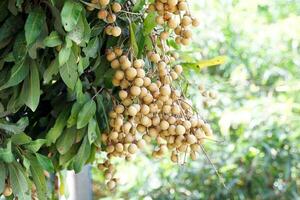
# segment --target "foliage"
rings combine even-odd
[[[193,63],[197,59],[209,59],[221,54],[227,56],[227,64],[220,66],[203,69],[201,74],[196,67],[191,69],[190,76],[190,83],[205,83],[206,87],[218,90],[219,102],[207,111],[203,110],[203,115],[207,115],[220,142],[205,145],[209,157],[216,167],[221,175],[221,180],[216,174],[213,168],[203,155],[197,162],[189,163],[185,166],[177,166],[166,160],[154,162],[146,157],[140,157],[131,164],[119,165],[129,173],[122,180],[127,183],[119,189],[115,196],[109,197],[110,193],[104,193],[95,186],[96,193],[104,199],[114,199],[118,198],[139,199],[146,197],[150,199],[300,199],[299,170],[300,155],[299,148],[300,131],[299,126],[299,80],[300,76],[299,65],[299,44],[300,40],[299,29],[299,16],[300,6],[299,1],[237,1],[194,1],[193,8],[200,11],[198,15],[202,24],[196,33],[197,37],[193,42],[193,47],[183,50],[179,49],[181,56],[189,63]],[[190,88],[191,95],[198,107],[202,107],[202,103],[196,103],[202,98],[197,90]],[[101,175],[95,174],[95,182],[101,179]],[[223,180],[226,186],[222,185]]]

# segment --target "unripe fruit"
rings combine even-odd
[[[160,59],[160,55],[155,53],[154,53],[150,56],[150,60],[155,63],[158,63]]]
[[[141,92],[141,91],[140,87],[136,86],[132,86],[130,89],[130,94],[133,96],[139,96]]]
[[[116,20],[116,15],[114,14],[108,14],[108,16],[106,18],[107,22],[110,23],[110,24],[115,22]]]
[[[123,54],[123,50],[119,47],[115,47],[113,51],[114,51],[114,52],[117,56],[121,56]]]
[[[119,152],[123,152],[124,149],[123,144],[119,143],[117,143],[115,147],[116,151]]]
[[[134,85],[139,86],[137,87],[142,87],[144,83],[144,80],[141,78],[136,78],[134,81]]]
[[[181,20],[181,25],[185,27],[190,25],[192,22],[191,18],[188,16],[184,16]]]
[[[111,52],[106,55],[106,59],[109,61],[113,61],[116,57],[116,54],[113,52]]]
[[[136,68],[140,68],[144,66],[144,61],[142,59],[138,59],[134,61],[133,66]]]
[[[98,13],[98,15],[97,15],[99,19],[103,20],[106,19],[106,18],[108,14],[109,13],[105,10],[99,10]]]
[[[157,16],[156,19],[156,23],[160,25],[164,24],[164,20],[162,16]]]
[[[117,70],[114,76],[114,78],[118,80],[122,80],[124,77],[124,72],[120,70]]]
[[[107,6],[110,2],[110,0],[98,0],[99,4],[103,7]]]
[[[105,28],[105,33],[108,35],[112,35],[112,32],[113,26],[110,25]]]
[[[3,194],[5,197],[11,196],[13,191],[12,192],[12,188],[10,186],[6,185],[4,189]]]
[[[115,38],[116,37],[120,36],[122,31],[120,27],[116,26],[115,27],[114,26],[112,30],[112,34]]]
[[[167,130],[169,127],[169,123],[166,121],[164,120],[160,122],[160,126],[161,130]]]
[[[178,74],[181,74],[183,70],[181,65],[177,65],[174,67],[174,71]]]
[[[136,144],[130,144],[128,148],[128,152],[132,154],[136,153],[136,152],[138,149]]]
[[[111,67],[114,69],[116,69],[120,67],[120,64],[118,59],[114,59],[111,63]]]
[[[116,182],[112,180],[110,180],[109,182],[108,180],[107,186],[109,190],[111,190],[115,188],[116,186]]]
[[[188,6],[187,7],[187,3],[185,2],[179,2],[178,7],[179,10],[182,11],[186,11]]]
[[[146,145],[146,141],[144,139],[140,139],[137,143],[137,145],[139,149],[143,149]]]
[[[119,96],[121,100],[126,99],[128,95],[128,93],[124,90],[120,90],[119,92]]]
[[[188,136],[187,134],[186,140],[187,138],[187,142],[190,144],[193,144],[197,142],[197,138],[193,135],[189,134]]]
[[[177,125],[176,129],[176,133],[179,135],[181,135],[185,134],[186,130],[184,126],[180,125]]]
[[[129,80],[133,80],[137,75],[137,70],[135,68],[131,67],[127,69],[125,73],[126,73],[126,78]]]
[[[178,2],[178,0],[167,0],[168,5],[171,6],[176,6]]]
[[[200,23],[199,23],[198,19],[194,18],[192,21],[192,25],[195,27],[199,26]]]
[[[168,25],[171,29],[175,29],[177,26],[178,25],[176,19],[171,19],[173,18],[169,19],[168,24]]]
[[[122,8],[120,4],[116,2],[115,1],[112,5],[112,8],[113,12],[117,13],[121,11]]]
[[[165,85],[160,88],[160,93],[165,96],[169,96],[171,93],[171,89],[169,85]]]

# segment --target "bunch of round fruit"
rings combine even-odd
[[[133,53],[131,48],[126,48],[121,45],[106,50],[106,58],[110,63],[111,68],[115,70],[115,73],[112,82],[115,87],[119,88],[118,93],[118,99],[109,115],[109,128],[106,133],[102,133],[102,141],[106,147],[107,159],[106,161],[98,165],[100,170],[104,170],[105,178],[108,180],[107,185],[110,190],[116,186],[117,180],[115,176],[115,170],[111,162],[112,157],[119,157],[130,159],[137,151],[142,149],[148,144],[153,147],[152,152],[152,157],[159,158],[166,154],[170,153],[171,160],[176,163],[184,163],[188,154],[193,161],[197,158],[197,154],[201,147],[202,142],[213,134],[209,124],[204,121],[193,107],[191,101],[186,99],[180,88],[176,86],[176,80],[181,79],[183,70],[182,66],[176,62],[179,58],[178,54],[170,51],[166,43],[162,44],[158,40],[165,41],[171,37],[172,32],[176,33],[175,41],[179,44],[187,45],[192,35],[188,27],[191,25],[198,26],[198,21],[190,16],[187,4],[185,0],[157,0],[148,6],[148,12],[157,12],[156,22],[163,27],[163,30],[157,30],[153,31],[153,45],[153,50],[147,52],[146,58],[138,59]],[[107,30],[109,26],[107,26],[105,32],[110,33]],[[104,12],[101,9],[99,13]]]

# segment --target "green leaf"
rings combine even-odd
[[[81,75],[84,71],[89,65],[89,58],[87,57],[82,57],[79,59],[78,68],[78,73]]]
[[[61,77],[65,84],[72,90],[73,90],[76,84],[78,77],[77,67],[76,60],[76,59],[72,52],[71,55],[69,59],[64,65],[60,66],[59,71]]]
[[[42,166],[38,160],[38,159],[32,156],[29,157],[30,161],[30,169],[34,184],[35,184],[37,191],[37,196],[39,200],[45,200],[49,199],[47,197],[47,184],[44,173],[43,171],[44,171]]]
[[[30,151],[34,152],[34,153],[38,151],[47,141],[46,139],[37,139],[29,143],[24,145],[25,148]]]
[[[0,170],[1,168],[0,173],[0,191],[3,191],[5,186],[6,172],[6,165],[5,167],[4,163],[0,162]]]
[[[10,181],[12,188],[13,191],[16,197],[21,200],[21,199],[24,200],[31,199],[30,197],[30,193],[26,179],[26,177],[19,163],[15,162],[14,163],[8,166]]]
[[[47,36],[44,40],[44,45],[48,47],[54,47],[58,46],[62,44],[62,40],[61,40],[60,36],[57,31],[52,31],[49,36]]]
[[[92,99],[85,103],[78,115],[77,125],[77,129],[79,129],[85,127],[89,122],[91,118],[95,115],[96,109],[96,104],[93,99]]]
[[[88,139],[90,144],[92,144],[97,138],[98,137],[96,128],[97,126],[97,121],[93,118],[91,118],[88,124]]]
[[[32,141],[31,136],[30,138],[27,134],[23,133],[19,133],[19,134],[12,135],[11,139],[13,144],[17,145],[21,145],[26,144]]]
[[[69,60],[71,53],[72,50],[71,47],[64,46],[60,51],[58,56],[59,66],[62,66],[63,65]]]
[[[80,15],[82,11],[82,6],[78,3],[73,2],[75,1],[66,1],[61,12],[61,17],[62,23],[64,27],[67,32],[71,31],[76,25],[80,17]]]
[[[97,58],[96,57],[97,53],[99,50],[99,39],[100,38],[96,37],[92,39],[91,39],[88,44],[87,47],[83,48],[83,51],[87,57]]]
[[[12,147],[11,143],[12,143],[10,139],[9,139],[7,143],[6,148],[0,148],[0,162],[1,160],[7,163],[10,163],[14,161],[14,156],[12,152],[11,145]]]
[[[78,113],[79,113],[82,107],[82,104],[81,104],[77,102],[75,102],[72,107],[71,112],[71,114],[67,122],[67,126],[68,128],[76,124],[77,122]]]
[[[66,122],[69,116],[69,109],[65,109],[61,111],[58,117],[55,122],[54,126],[50,129],[46,136],[47,142],[48,147],[50,144],[54,143],[61,134],[66,124]]]
[[[143,32],[144,36],[146,36],[150,34],[155,27],[156,25],[155,17],[156,19],[156,13],[154,12],[150,12],[146,17],[144,20],[144,27]]]
[[[13,49],[13,53],[14,59],[15,61],[19,62],[24,59],[25,59],[25,58],[27,54],[28,49],[27,48],[26,42],[25,35],[24,31],[23,31],[18,34],[14,43]]]
[[[40,94],[40,84],[39,73],[38,68],[35,61],[33,61],[31,62],[30,71],[29,81],[28,90],[28,94],[27,99],[25,102],[26,105],[34,112],[39,104]]]
[[[43,77],[43,83],[46,84],[50,83],[50,82],[52,79],[54,75],[58,74],[59,70],[59,64],[58,59],[56,56],[55,60],[52,61],[49,66],[44,72]]]
[[[33,9],[29,14],[29,15],[26,21],[24,29],[25,29],[25,35],[27,43],[28,46],[35,42],[39,36],[42,30],[42,28],[41,28],[45,22],[46,17],[44,11],[40,9]]]
[[[91,147],[89,143],[88,138],[89,137],[85,136],[84,140],[83,140],[81,145],[75,158],[74,157],[74,161],[73,166],[76,173],[80,172],[84,164],[85,164],[89,157],[91,151]]]
[[[17,33],[21,28],[22,30],[24,21],[23,23],[22,17],[21,15],[15,16],[11,15],[10,17],[6,19],[6,20],[3,24],[0,29],[0,42],[2,42],[3,41],[9,37],[13,36],[16,32]]]
[[[15,64],[11,70],[10,78],[9,79],[5,84],[0,87],[0,91],[9,87],[14,86],[18,84],[25,79],[29,72],[29,68],[28,63],[29,62],[23,61]]]
[[[72,146],[75,143],[77,130],[76,131],[76,127],[70,127],[72,128],[67,128],[63,133],[58,139],[56,143],[56,147],[59,153],[61,154],[65,154]]]
[[[43,168],[45,170],[51,173],[55,172],[54,171],[54,167],[52,162],[51,159],[41,154],[37,153],[35,153],[37,159],[40,164]]]
[[[16,123],[10,123],[4,120],[5,119],[0,119],[0,129],[4,130],[9,133],[18,134],[23,132],[25,128],[28,124],[25,124],[26,122],[28,123],[28,121],[24,121],[24,122],[22,121],[27,119],[26,118],[22,118]]]
[[[81,14],[81,15],[77,24],[73,29],[73,30],[68,33],[67,36],[67,37],[73,41],[78,45],[83,46],[89,41],[90,35],[91,32],[90,27],[85,16],[86,15]]]
[[[146,3],[145,0],[137,0],[136,3],[135,3],[133,8],[132,9],[133,12],[140,12],[143,8]]]
[[[130,40],[131,46],[133,50],[135,56],[136,55],[137,57],[138,53],[138,47],[135,35],[135,30],[134,32],[133,24],[131,23],[129,23],[130,35]]]

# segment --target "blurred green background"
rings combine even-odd
[[[204,84],[207,89],[217,91],[218,95],[218,101],[208,108],[202,109],[202,98],[196,88],[189,88],[194,102],[200,109],[202,114],[212,125],[216,139],[221,142],[206,142],[205,148],[211,160],[220,174],[221,178],[217,176],[212,166],[201,152],[198,161],[189,161],[185,166],[179,166],[171,163],[168,158],[161,160],[154,160],[141,152],[133,162],[121,162],[118,166],[118,175],[122,183],[112,194],[105,189],[102,174],[95,168],[93,169],[94,189],[95,199],[245,199],[300,199],[300,25],[300,0],[190,0],[190,5],[193,14],[199,18],[201,25],[194,30],[192,47],[182,49],[181,57],[188,62],[195,62],[202,59],[208,59],[225,54],[228,58],[226,64],[207,68],[201,70],[190,68],[187,73],[193,83]]]

